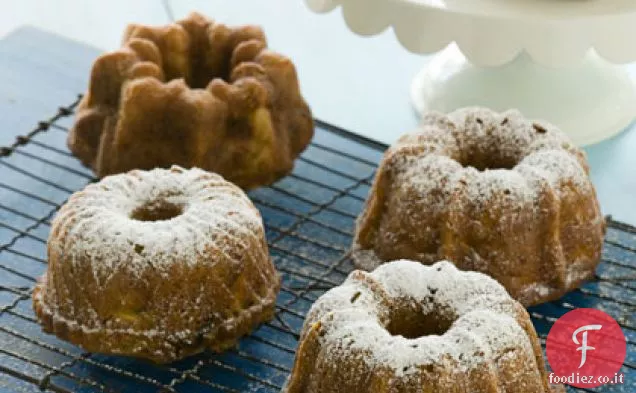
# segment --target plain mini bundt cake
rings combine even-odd
[[[358,220],[352,255],[357,266],[369,270],[386,261],[403,258],[417,260],[427,264],[442,259],[450,260],[461,269],[486,273],[501,282],[513,297],[525,305],[531,305],[559,297],[593,275],[600,259],[605,227],[593,186],[588,176],[588,166],[583,152],[571,144],[564,134],[550,125],[525,120],[516,110],[499,114],[486,109],[468,108],[446,115],[435,113],[426,116],[420,131],[404,136],[387,151],[379,169],[364,210]]]
[[[48,243],[48,270],[36,287],[33,298],[35,312],[44,329],[89,351],[140,357],[159,362],[168,362],[208,349],[220,351],[233,345],[257,325],[273,316],[280,280],[270,259],[259,212],[240,189],[217,175],[197,169],[186,170],[174,167],[146,172],[137,170],[124,174],[110,176],[72,195],[54,219]]]
[[[310,110],[300,93],[295,67],[289,59],[268,50],[264,34],[259,27],[251,26],[232,28],[212,21],[198,14],[193,14],[186,19],[163,27],[129,26],[124,37],[122,49],[99,57],[93,65],[88,92],[80,103],[76,122],[69,135],[68,144],[72,152],[101,177],[134,169],[150,169],[175,165],[186,167],[198,167],[218,173],[243,188],[250,188],[271,183],[291,171],[294,159],[302,152],[313,136],[313,122]]]
[[[503,287],[490,278],[480,273],[459,271],[450,263],[443,261],[430,266],[406,260],[384,264],[371,273],[355,270],[341,286],[329,291],[319,298],[308,313],[301,335],[300,343],[291,375],[283,392],[288,393],[458,393],[551,393],[539,342],[528,314],[522,306],[511,298]]]

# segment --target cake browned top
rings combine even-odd
[[[126,30],[121,49],[100,56],[93,65],[88,92],[80,104],[76,122],[69,136],[69,148],[87,165],[91,166],[100,177],[133,169],[148,169],[178,165],[185,167],[198,167],[221,174],[227,179],[246,189],[270,183],[291,171],[295,157],[308,145],[313,133],[313,123],[310,110],[301,95],[295,67],[289,59],[268,49],[264,33],[256,26],[229,27],[196,13],[179,22],[159,27],[131,25]]]

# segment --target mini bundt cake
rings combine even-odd
[[[193,14],[186,19],[163,27],[129,26],[124,36],[122,49],[100,56],[93,65],[88,92],[81,101],[76,120],[68,139],[69,148],[86,165],[91,167],[99,177],[135,169],[168,168],[173,164],[185,167],[198,167],[221,174],[228,180],[246,189],[271,183],[291,171],[294,159],[302,152],[313,136],[313,122],[310,110],[301,95],[294,65],[289,59],[268,50],[265,37],[260,28],[253,26],[233,28],[212,21],[198,14]]]
[[[332,289],[319,298],[309,311],[303,328],[294,366],[283,393],[460,393],[546,393],[551,392],[539,342],[528,314],[522,306],[508,295],[505,289],[491,278],[477,272],[462,272],[446,260],[427,267],[418,262],[402,260],[380,266],[373,272],[354,271],[342,285]]]
[[[584,153],[572,144],[565,135],[551,125],[527,120],[516,110],[499,114],[479,107],[459,110],[448,115],[433,113],[425,117],[420,131],[402,137],[387,151],[379,168],[363,212],[358,219],[353,248],[353,257],[357,267],[370,271],[383,262],[402,258],[416,260],[429,264],[441,259],[450,260],[461,269],[483,272],[498,280],[516,300],[527,306],[557,298],[593,276],[601,255],[605,226],[593,186],[588,175],[589,170]]]
[[[137,170],[107,177],[72,195],[54,219],[48,243],[49,268],[36,287],[33,298],[35,312],[44,329],[89,351],[138,357],[162,363],[178,359],[207,349],[221,351],[235,344],[239,338],[273,315],[280,279],[270,259],[259,212],[241,190],[218,175],[195,169],[186,170],[175,166],[170,169],[156,169],[148,172]]]

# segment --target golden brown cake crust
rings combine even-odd
[[[54,219],[48,243],[49,268],[36,287],[33,296],[34,309],[43,329],[90,351],[146,358],[156,362],[169,362],[207,349],[221,351],[236,344],[239,338],[273,316],[280,279],[270,259],[259,212],[240,189],[217,175],[197,169],[185,170],[175,166],[168,170],[136,171],[107,177],[72,195]]]
[[[538,338],[526,310],[509,296],[503,287],[492,279],[480,273],[459,271],[446,260],[428,267],[413,261],[402,260],[384,264],[371,273],[355,270],[341,286],[329,291],[318,299],[307,314],[293,368],[283,393],[429,393],[547,393],[551,392]]]
[[[196,13],[181,21],[162,27],[131,25],[126,29],[121,50],[100,56],[93,65],[88,92],[81,101],[75,123],[68,137],[69,148],[86,165],[91,167],[99,177],[131,170],[170,166],[197,167],[218,173],[245,189],[269,184],[291,172],[295,158],[303,151],[313,136],[313,122],[310,110],[301,95],[294,65],[288,58],[268,50],[264,34],[259,27],[251,26],[230,28]]]
[[[474,270],[488,274],[503,284],[512,296],[526,306],[556,299],[593,276],[601,255],[605,226],[593,186],[588,175],[588,166],[583,152],[572,144],[565,135],[551,125],[526,120],[518,111],[498,113],[483,108],[466,108],[447,115],[432,113],[425,118],[419,131],[404,136],[388,150],[379,168],[364,210],[358,219],[353,251],[356,266],[369,271],[386,261],[403,258],[418,260],[427,264],[442,259],[450,260],[463,270]]]

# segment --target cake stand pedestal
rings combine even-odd
[[[432,110],[448,112],[461,107],[479,105],[498,110],[517,108],[527,117],[546,120],[561,128],[579,145],[592,144],[608,138],[621,131],[636,118],[636,85],[625,67],[618,64],[636,61],[636,47],[631,40],[636,34],[636,1],[630,0],[306,0],[309,7],[318,12],[326,12],[340,6],[349,29],[361,35],[374,35],[392,27],[400,43],[411,52],[427,54],[439,52],[416,77],[411,87],[411,98],[419,114]]]

